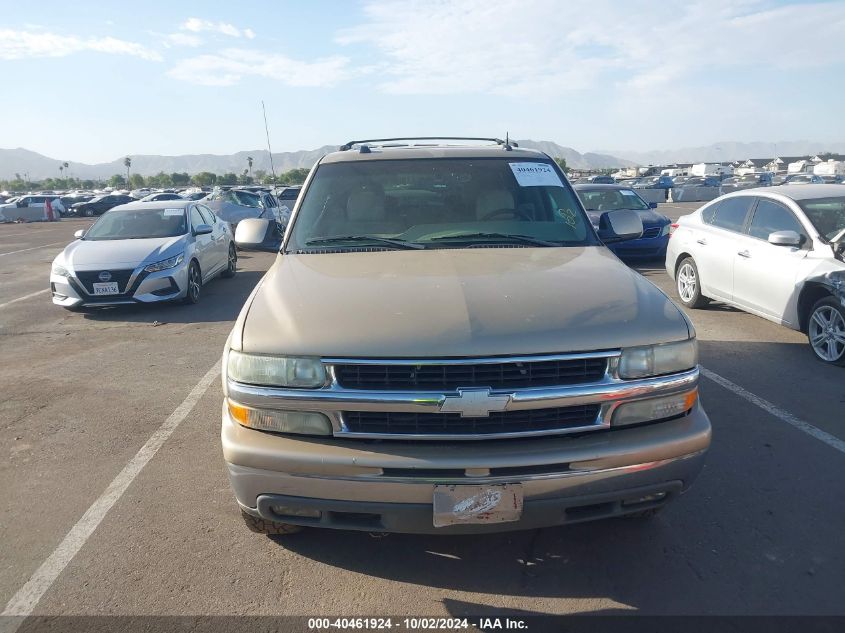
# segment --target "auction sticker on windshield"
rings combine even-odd
[[[184,210],[182,209],[178,209],[168,208],[164,210],[164,217],[176,216],[180,216],[184,214]]]
[[[558,187],[562,186],[562,182],[552,166],[546,163],[536,162],[521,162],[517,163],[508,163],[519,185],[523,187],[536,186],[554,186]]]

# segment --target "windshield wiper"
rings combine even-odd
[[[474,233],[457,234],[432,238],[430,241],[471,241],[476,238],[499,240],[508,240],[545,247],[559,247],[561,244],[526,235],[492,232],[478,232]]]
[[[388,245],[403,249],[421,250],[427,248],[423,245],[415,242],[411,242],[396,238],[389,238],[376,236],[362,235],[349,235],[347,236],[339,236],[315,238],[307,241],[304,245],[309,246],[323,244],[330,244],[344,242],[371,242]]]

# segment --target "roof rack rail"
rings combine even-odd
[[[497,138],[479,137],[460,137],[437,136],[433,137],[404,137],[356,140],[348,142],[340,146],[339,151],[347,151],[356,145],[364,145],[372,143],[382,143],[402,141],[424,141],[447,140],[474,141],[489,141],[498,145],[502,145],[504,149],[509,150],[513,147],[519,147],[516,142]]]

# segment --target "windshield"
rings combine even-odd
[[[647,204],[632,190],[628,189],[623,189],[617,190],[612,189],[608,190],[578,190],[577,193],[587,211],[604,211],[625,209],[644,210],[649,208]]]
[[[114,209],[105,213],[85,234],[83,240],[110,240],[160,238],[177,236],[187,233],[187,227],[184,208],[167,209],[159,208],[157,209]]]
[[[572,190],[565,185],[550,162],[499,159],[446,160],[417,159],[349,162],[320,165],[304,198],[287,246],[288,250],[388,247],[384,239],[367,242],[360,236],[374,236],[403,242],[424,245],[429,248],[447,248],[497,244],[528,245],[530,240],[539,240],[546,245],[592,245],[598,243]]]
[[[845,229],[845,195],[837,197],[809,199],[796,201],[804,211],[810,221],[822,237],[829,240]]]

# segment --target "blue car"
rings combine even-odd
[[[671,220],[656,211],[657,203],[647,203],[632,188],[618,185],[577,184],[573,187],[581,200],[594,227],[598,227],[601,214],[608,211],[624,209],[629,209],[637,212],[643,223],[643,235],[640,239],[610,244],[607,246],[621,259],[653,259],[664,258],[668,244]]]

